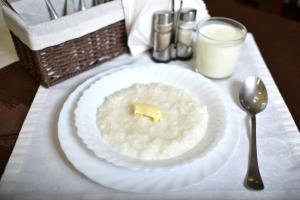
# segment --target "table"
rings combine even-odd
[[[300,54],[300,38],[296,36],[300,35],[300,24],[261,12],[237,3],[231,0],[222,1],[214,0],[206,0],[207,6],[212,16],[223,16],[233,18],[241,22],[247,27],[249,31],[253,33],[264,58],[286,102],[293,116],[298,127],[300,126],[300,97],[296,94],[300,85],[300,71],[298,57]],[[22,69],[19,61],[9,66],[0,70],[0,118],[1,122],[0,133],[0,149],[1,153],[0,170],[1,175],[18,135],[19,131],[31,104],[38,87],[38,83],[30,78]]]
[[[40,86],[24,123],[18,139],[0,182],[0,196],[4,199],[138,199],[196,199],[200,197],[204,199],[298,199],[300,188],[299,182],[300,174],[299,161],[300,155],[298,150],[300,142],[299,132],[270,73],[261,56],[252,34],[248,34],[239,59],[236,70],[230,79],[213,81],[216,86],[220,88],[219,94],[229,110],[229,115],[236,118],[228,121],[233,129],[229,130],[222,141],[234,141],[226,138],[239,139],[236,148],[232,155],[222,168],[201,182],[197,182],[204,172],[210,172],[220,166],[216,163],[221,162],[228,154],[226,149],[232,149],[233,144],[221,145],[222,149],[214,149],[205,159],[211,156],[215,157],[214,161],[205,167],[198,163],[194,163],[185,170],[180,170],[149,174],[145,177],[141,173],[114,167],[96,158],[92,152],[85,148],[76,135],[76,130],[69,130],[72,121],[68,121],[57,131],[58,116],[63,104],[72,91],[85,80],[109,69],[114,70],[118,69],[125,64],[131,63],[142,66],[152,63],[149,54],[145,53],[133,58],[126,54],[64,82],[47,89]],[[269,93],[269,103],[265,111],[257,115],[258,157],[261,171],[265,184],[265,190],[260,192],[248,190],[242,184],[247,172],[249,144],[249,126],[247,126],[249,117],[239,106],[237,95],[241,82],[250,75],[256,75],[263,79]],[[172,192],[168,192],[169,184],[186,184],[185,177],[192,181],[196,178],[197,183],[187,188]],[[192,62],[175,61],[170,63],[175,67],[192,69]],[[65,113],[72,119],[73,107]],[[137,194],[128,191],[135,191],[136,186],[143,193]],[[91,181],[97,178],[104,187]],[[70,149],[70,144],[79,145],[77,149]],[[69,137],[65,137],[65,129],[69,131]],[[124,191],[111,190],[111,187]],[[78,162],[83,168],[79,167],[74,161]],[[168,180],[168,184],[159,180]],[[67,115],[60,119],[67,119]],[[81,171],[87,176],[82,176]],[[71,155],[77,156],[71,159]],[[73,106],[77,106],[75,101]],[[93,168],[85,168],[89,166]]]

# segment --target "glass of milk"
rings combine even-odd
[[[210,78],[220,79],[229,77],[233,73],[238,56],[242,45],[245,39],[247,32],[246,28],[240,23],[234,20],[226,18],[220,17],[212,17],[204,22],[200,23],[197,29],[197,36],[195,46],[195,67],[196,71]]]

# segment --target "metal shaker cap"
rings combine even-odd
[[[187,9],[182,9],[181,14],[180,12],[180,17],[179,17],[181,21],[186,22],[195,21],[196,19],[197,10],[193,8],[185,8]]]
[[[173,23],[174,19],[174,13],[172,11],[166,10],[161,10],[163,11],[158,11],[154,13],[154,24],[159,25],[166,25],[172,23]]]

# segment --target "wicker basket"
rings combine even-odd
[[[25,70],[31,74],[42,86],[49,87],[53,85],[69,78],[95,66],[118,56],[124,53],[128,52],[127,41],[127,37],[125,25],[125,21],[122,20],[85,35],[81,37],[66,41],[66,42],[39,50],[32,50],[25,44],[11,31],[11,33],[16,50]]]
[[[92,33],[86,35],[82,37],[71,40],[64,43],[36,51],[30,49],[11,32],[11,33],[16,50],[25,70],[31,74],[43,86],[48,87],[74,76],[82,72],[95,66],[118,56],[124,53],[128,52],[127,43],[127,38],[124,21],[120,21]]]

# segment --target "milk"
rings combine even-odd
[[[206,76],[213,78],[225,78],[230,76],[233,72],[245,35],[245,29],[243,30],[229,24],[216,22],[204,25],[198,29],[195,50],[195,64],[196,70]]]

